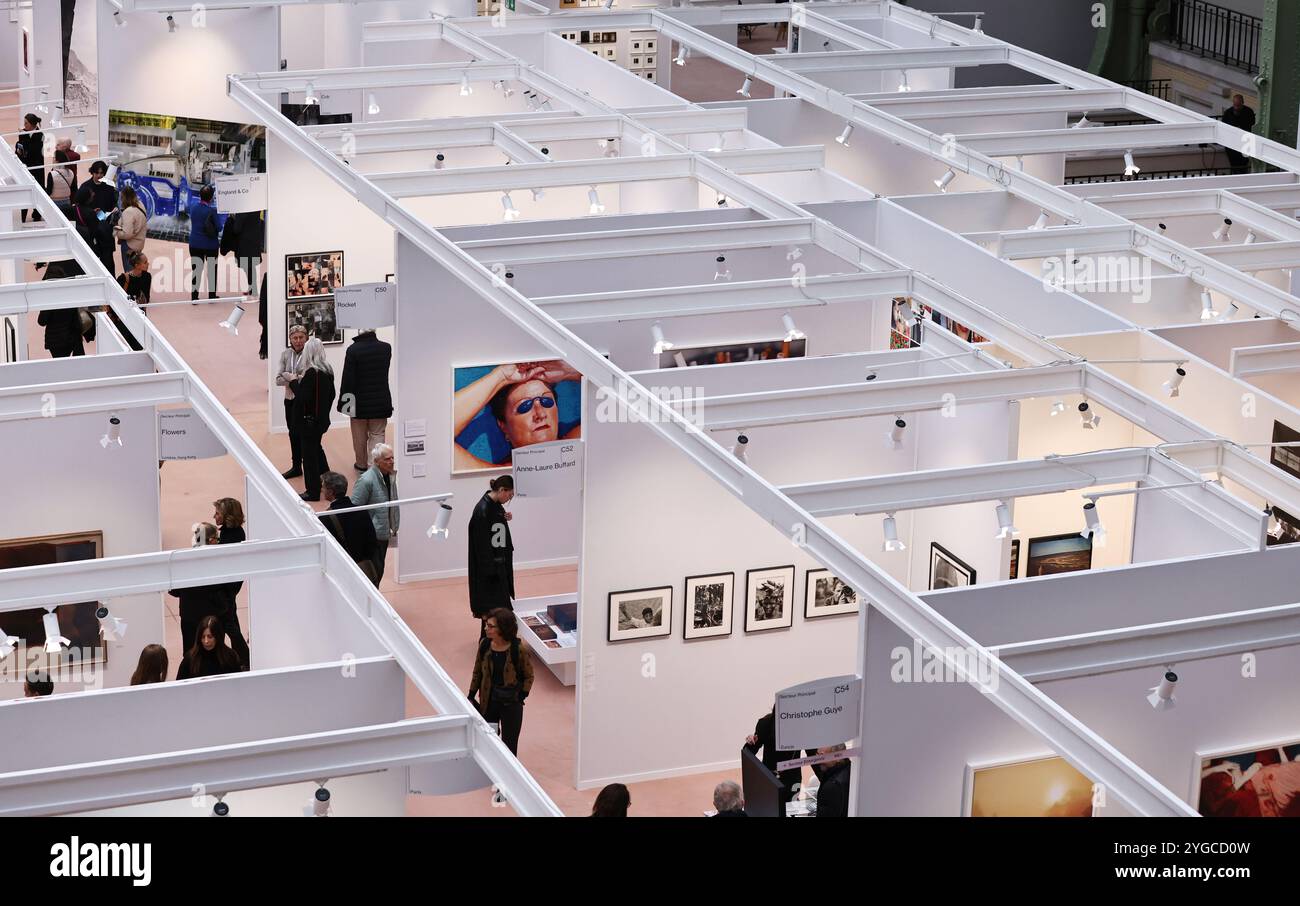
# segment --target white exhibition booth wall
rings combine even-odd
[[[3,429],[4,443],[0,443],[0,467],[27,487],[46,489],[46,494],[11,494],[0,529],[0,544],[19,539],[99,532],[103,535],[102,556],[109,557],[155,552],[160,549],[160,497],[155,410],[149,407],[119,410],[122,446],[105,449],[98,442],[108,429],[109,412],[68,415],[8,422]],[[112,613],[129,624],[129,633],[124,639],[106,644],[107,660],[102,677],[103,686],[127,686],[143,645],[164,640],[164,612],[160,594],[150,593],[108,600]],[[0,699],[22,698],[22,683],[0,683]],[[8,366],[4,375],[5,382],[22,379],[17,371],[39,363]],[[81,683],[59,683],[56,692],[82,689]],[[108,364],[93,377],[122,373]]]
[[[362,3],[339,3],[287,5],[281,8],[281,53],[290,71],[332,68],[347,68],[382,62],[392,63],[405,62],[392,59],[364,61],[361,40],[364,23],[375,21],[427,20],[432,11],[440,16],[457,18],[475,15],[474,0],[389,0],[378,2],[367,1]],[[325,113],[332,112],[326,104]]]

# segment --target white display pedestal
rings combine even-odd
[[[529,645],[533,652],[535,658],[541,660],[564,685],[573,686],[576,682],[577,650],[576,644],[570,647],[554,648],[546,645],[522,619],[526,616],[532,616],[540,613],[545,614],[548,605],[565,603],[575,601],[577,594],[568,594],[534,597],[516,600],[513,605],[518,620],[519,638]]]

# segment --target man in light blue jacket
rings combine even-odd
[[[398,500],[397,477],[395,471],[394,451],[391,445],[380,443],[371,450],[371,466],[356,481],[351,498],[356,507]],[[368,511],[374,525],[377,541],[374,558],[377,585],[383,578],[386,556],[390,540],[396,539],[400,520],[399,507],[394,506],[378,508]]]

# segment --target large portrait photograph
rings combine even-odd
[[[672,618],[672,587],[655,588],[616,592],[609,593],[609,618],[608,641],[612,642],[665,636],[671,632]]]
[[[1246,747],[1215,754],[1198,756],[1199,778],[1197,805],[1199,813],[1206,817],[1283,817],[1300,818],[1300,739],[1287,742]]]
[[[659,354],[658,368],[685,367],[739,363],[778,359],[798,358],[807,356],[807,339],[788,340],[775,339],[769,340],[668,350]]]
[[[817,569],[806,572],[805,611],[804,618],[809,619],[842,614],[856,614],[859,610],[859,603],[856,591],[825,569]]]
[[[0,541],[0,570],[97,559],[103,556],[103,533],[98,531]],[[55,608],[60,634],[69,640],[69,646],[56,659],[40,653],[41,665],[51,669],[76,663],[105,663],[107,658],[107,646],[102,642],[96,612],[99,602],[64,603]],[[43,620],[46,612],[43,606],[25,610],[6,611],[0,618],[4,633],[19,638],[27,646],[29,661],[33,653],[39,653],[47,640]]]
[[[1062,758],[1053,756],[1043,758],[978,767],[968,767],[966,782],[966,806],[962,814],[972,817],[1049,817],[1085,818],[1093,816],[1093,783]]]
[[[508,469],[512,464],[512,450],[534,444],[581,438],[581,375],[568,364],[558,360],[453,368],[453,473]]]
[[[344,285],[344,253],[340,251],[286,255],[286,298],[304,298],[324,296],[332,296],[335,291]]]
[[[685,602],[684,639],[694,639],[726,636],[732,633],[733,610],[734,572],[688,577],[685,582]]]
[[[754,632],[791,627],[793,618],[795,567],[791,565],[747,571],[746,580],[745,632]]]

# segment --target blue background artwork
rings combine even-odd
[[[455,442],[469,453],[482,461],[508,467],[511,461],[511,448],[489,408],[484,406],[455,438]],[[555,386],[555,393],[559,408],[559,436],[563,437],[581,422],[581,381],[562,381]],[[455,367],[453,379],[453,392],[457,392],[492,371],[496,366]]]

